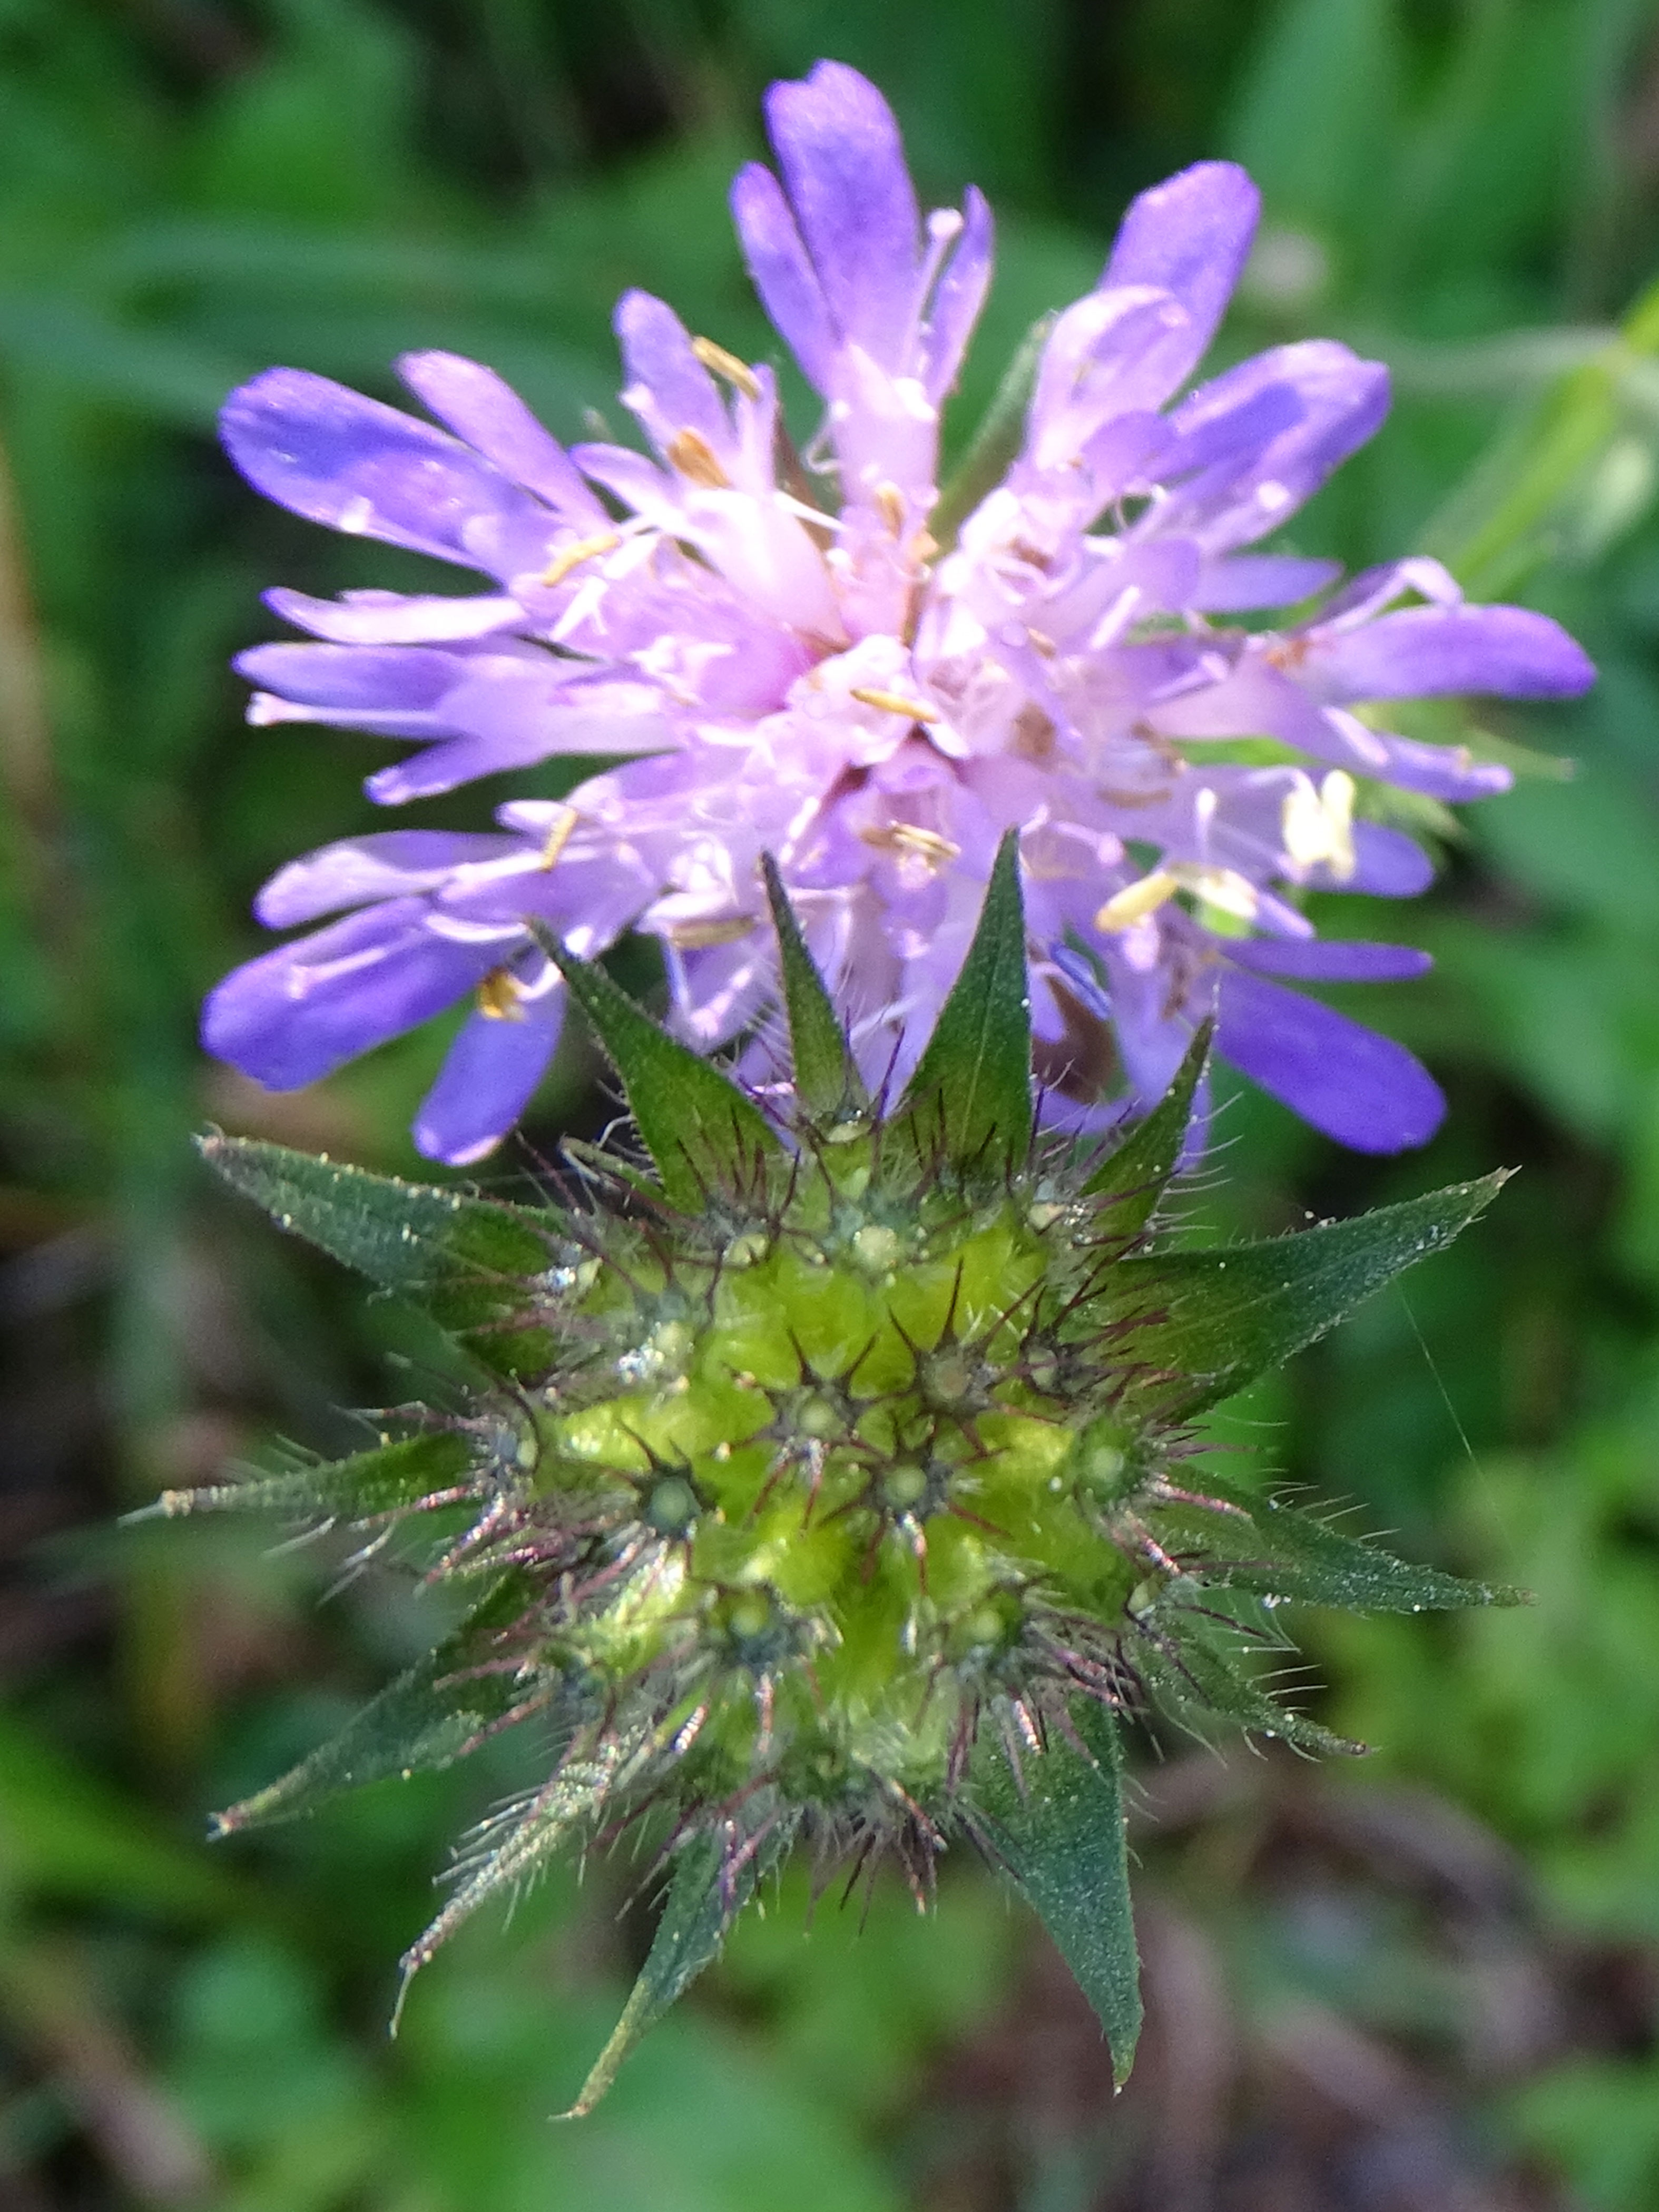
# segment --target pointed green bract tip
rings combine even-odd
[[[744,1185],[779,1148],[775,1133],[750,1098],[710,1063],[664,1031],[616,985],[602,968],[579,958],[537,922],[531,930],[561,972],[621,1077],[641,1138],[650,1153],[667,1198],[682,1211],[695,1212],[705,1206],[716,1188]]]
[[[763,868],[772,918],[778,941],[782,991],[787,1017],[795,1096],[808,1114],[840,1120],[861,1114],[868,1104],[868,1095],[852,1056],[844,1028],[811,955],[772,855],[763,854]]]
[[[1194,1102],[1210,1060],[1214,1024],[1207,1019],[1198,1028],[1168,1093],[1083,1183],[1085,1195],[1109,1198],[1111,1204],[1102,1211],[1102,1222],[1127,1237],[1143,1230],[1175,1174],[1188,1142]]]
[[[289,1466],[238,1490],[170,1495],[170,1513],[243,1504],[376,1540],[392,1529],[414,1568],[461,1595],[460,1623],[294,1772],[220,1817],[225,1833],[303,1811],[346,1786],[451,1763],[505,1728],[528,1722],[558,1753],[544,1784],[473,1837],[446,1904],[404,1960],[404,1986],[457,1926],[563,1853],[625,1832],[655,1836],[668,1888],[658,1933],[628,2007],[571,2109],[590,2111],[638,2039],[710,1961],[755,1886],[797,1842],[862,1866],[891,1857],[924,1903],[946,1841],[966,1837],[1003,1869],[1044,1920],[1100,2016],[1121,2080],[1140,2020],[1123,1817],[1122,1722],[1158,1708],[1331,1753],[1358,1749],[1279,1700],[1249,1656],[1295,1603],[1417,1611],[1507,1595],[1396,1559],[1203,1463],[1187,1425],[1194,1413],[1305,1344],[1477,1216],[1498,1178],[1265,1244],[1164,1250],[1152,1225],[1182,1157],[1209,1041],[1197,1036],[1169,1097],[1102,1161],[1036,1133],[1018,841],[1000,847],[960,975],[896,1106],[871,1102],[776,869],[765,866],[794,1072],[758,1099],[659,1028],[603,971],[547,943],[626,1087],[647,1161],[572,1144],[568,1185],[533,1206],[392,1180],[271,1146],[208,1139],[210,1164],[289,1227],[429,1314],[471,1353],[477,1386],[453,1404],[382,1417],[378,1445],[329,1466]]]
[[[999,848],[976,931],[958,976],[886,1132],[888,1147],[908,1145],[924,1156],[933,1150],[955,1167],[1006,1172],[1027,1156],[1033,1132],[1030,1010],[1017,833],[1010,830]]]

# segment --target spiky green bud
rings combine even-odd
[[[433,1516],[432,1575],[477,1591],[465,1624],[294,1774],[221,1818],[225,1830],[302,1808],[334,1787],[449,1760],[532,1714],[562,1748],[544,1788],[480,1838],[446,1906],[404,1960],[412,1972],[477,1905],[561,1850],[651,1822],[671,1884],[655,1946],[623,2021],[577,2102],[588,2108],[634,2039],[709,1960],[758,1878],[799,1840],[824,1859],[896,1857],[921,1900],[949,1837],[964,1834],[1010,1873],[1042,1913],[1099,2010],[1122,2075],[1139,2021],[1121,1807],[1118,1721],[1149,1696],[1320,1750],[1350,1748],[1267,1695],[1240,1656],[1281,1600],[1407,1609],[1480,1602],[1498,1594],[1395,1560],[1295,1510],[1194,1468],[1193,1416],[1323,1330],[1403,1266],[1447,1243],[1489,1200],[1496,1178],[1283,1241],[1215,1252],[1160,1251],[1147,1228],[1177,1164],[1204,1048],[1200,1039],[1168,1100],[1115,1151],[1091,1159],[1034,1136],[1022,905],[1012,843],[1000,854],[970,954],[908,1089],[890,1111],[866,1097],[776,878],[769,879],[795,1062],[789,1103],[759,1103],[658,1028],[599,971],[558,949],[559,963],[621,1074],[651,1166],[574,1145],[561,1188],[535,1208],[405,1185],[265,1146],[210,1139],[209,1159],[283,1223],[430,1311],[471,1353],[480,1383],[465,1412],[410,1411],[376,1451],[164,1505],[259,1504],[373,1529]]]

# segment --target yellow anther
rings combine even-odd
[[[1255,886],[1243,875],[1227,868],[1176,863],[1172,871],[1181,889],[1196,896],[1202,904],[1236,919],[1249,921],[1255,920],[1259,908],[1259,897]]]
[[[1095,917],[1095,927],[1103,933],[1115,934],[1124,932],[1165,903],[1179,887],[1175,875],[1159,868],[1119,890],[1100,908]]]
[[[961,848],[944,836],[916,824],[899,821],[860,831],[860,841],[877,849],[905,852],[919,856],[937,867],[959,857]]]
[[[740,359],[714,341],[702,337],[693,337],[690,348],[699,362],[712,373],[722,378],[751,401],[759,398],[762,386],[751,369]]]
[[[540,584],[548,588],[556,587],[577,566],[591,558],[615,549],[622,541],[617,532],[606,531],[573,543],[556,554],[539,578]]]
[[[940,550],[939,542],[924,528],[914,535],[907,550],[909,559],[919,565],[932,561]]]
[[[1058,732],[1055,723],[1040,707],[1028,702],[1014,718],[1008,750],[1022,757],[1045,765],[1052,763],[1056,754]]]
[[[521,1006],[520,987],[507,968],[498,966],[487,975],[478,987],[477,996],[477,1011],[485,1018],[492,1020],[522,1022],[526,1018]]]
[[[851,687],[850,697],[883,712],[895,714],[919,722],[932,723],[942,720],[940,710],[929,704],[884,689],[871,687]]]
[[[705,949],[738,941],[751,933],[756,925],[754,917],[740,915],[702,921],[688,921],[670,926],[664,934],[678,950]]]
[[[1308,781],[1299,779],[1285,799],[1282,814],[1282,832],[1286,853],[1296,865],[1304,868],[1327,863],[1339,881],[1351,878],[1358,866],[1353,841],[1354,780],[1345,771],[1334,770],[1326,775],[1316,794]]]
[[[890,482],[883,482],[875,493],[876,505],[890,532],[896,538],[902,528],[905,518],[905,505],[900,488]]]
[[[544,847],[539,865],[543,870],[551,871],[556,865],[577,826],[580,817],[574,807],[566,806],[550,832]]]
[[[1119,934],[1161,907],[1178,891],[1188,893],[1216,911],[1245,921],[1255,921],[1259,908],[1258,893],[1247,878],[1231,869],[1190,862],[1175,862],[1152,872],[1119,891],[1097,911],[1094,925],[1104,933]]]
[[[679,431],[668,447],[668,459],[678,471],[693,483],[706,489],[728,489],[730,480],[708,441],[697,430],[690,428]]]

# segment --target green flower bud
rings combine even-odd
[[[1191,1419],[1472,1219],[1496,1185],[1478,1184],[1279,1243],[1213,1254],[1160,1250],[1148,1226],[1180,1155],[1202,1041],[1165,1103],[1104,1158],[1034,1136],[1023,921],[1012,845],[1004,848],[962,976],[902,1098],[884,1114],[867,1100],[793,917],[771,879],[796,1066],[793,1106],[762,1105],[651,1024],[601,972],[551,947],[623,1078],[657,1178],[585,1149],[566,1204],[529,1207],[388,1182],[271,1147],[210,1140],[214,1163],[297,1230],[433,1312],[477,1361],[480,1399],[462,1416],[416,1416],[379,1451],[229,1492],[168,1498],[166,1510],[238,1502],[314,1512],[374,1529],[443,1507],[447,1529],[430,1571],[476,1594],[465,1625],[296,1774],[222,1818],[236,1828],[373,1774],[447,1761],[508,1723],[536,1714],[567,1748],[543,1793],[493,1825],[449,1902],[405,1962],[412,1971],[465,1914],[560,1850],[655,1816],[671,1885],[661,1928],[630,2010],[578,2103],[591,2105],[634,2039],[711,1956],[757,1878],[798,1839],[866,1864],[889,1852],[925,1901],[939,1852],[962,1835],[1012,1873],[1079,1970],[1126,2069],[1139,2015],[1122,1832],[1117,1723],[1154,1698],[1321,1749],[1346,1747],[1267,1694],[1241,1656],[1283,1599],[1406,1608],[1479,1602],[1494,1593],[1401,1563],[1253,1490],[1194,1468]]]

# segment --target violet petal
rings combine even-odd
[[[1456,606],[1462,602],[1462,588],[1442,563],[1430,556],[1415,554],[1357,573],[1321,610],[1317,627],[1321,637],[1330,635],[1336,629],[1352,629],[1376,617],[1393,600],[1411,591],[1435,605]]]
[[[1169,295],[1124,289],[1088,295],[1060,313],[1044,347],[1028,417],[1027,453],[1036,469],[1074,471],[1079,450],[1115,417],[1157,407],[1174,386],[1176,364],[1188,342],[1184,312]]]
[[[641,290],[629,290],[619,301],[613,319],[630,386],[643,386],[643,395],[624,392],[624,402],[638,414],[665,456],[676,436],[688,428],[702,439],[716,455],[722,455],[732,443],[731,425],[713,378],[693,353],[690,335],[678,316],[664,302]]]
[[[805,81],[775,83],[764,101],[769,133],[794,212],[839,333],[860,343],[882,366],[896,369],[911,319],[918,255],[919,214],[896,121],[884,98],[866,78],[843,64],[818,62]]]
[[[286,1091],[315,1081],[352,1058],[434,1017],[483,978],[501,957],[500,947],[459,944],[434,934],[426,926],[424,901],[410,898],[368,909],[256,959],[233,972],[210,994],[201,1026],[204,1047],[270,1090]]]
[[[1392,734],[1371,732],[1380,736],[1388,757],[1381,772],[1382,779],[1404,789],[1413,790],[1445,801],[1458,802],[1495,795],[1511,788],[1513,772],[1501,763],[1476,761],[1467,747],[1427,744]],[[1332,719],[1340,719],[1342,710],[1333,710]]]
[[[1301,673],[1332,702],[1468,692],[1522,697],[1573,697],[1583,692],[1595,679],[1595,666],[1559,624],[1543,615],[1515,606],[1418,606],[1381,616],[1363,627],[1336,636],[1310,640]]]
[[[534,492],[569,520],[591,530],[604,526],[607,517],[558,444],[506,382],[489,368],[446,351],[433,350],[404,355],[396,366],[402,380],[454,433],[511,479]]]
[[[546,689],[530,681],[520,687],[504,684],[462,686],[443,703],[447,730],[430,733],[434,739],[420,752],[368,776],[363,788],[374,803],[392,806],[442,794],[462,783],[562,755],[614,756],[658,751],[668,743],[668,727],[654,714],[627,714],[597,694],[592,704],[548,697]]]
[[[1310,1124],[1358,1152],[1389,1153],[1420,1145],[1434,1133],[1445,1113],[1445,1098],[1432,1078],[1403,1047],[1317,1002],[1233,969],[1224,975],[1218,990],[1217,1049],[1224,1058]]]
[[[1416,948],[1364,941],[1273,939],[1230,940],[1221,948],[1229,962],[1260,975],[1311,981],[1377,982],[1414,979],[1431,969],[1431,956]]]
[[[1194,437],[1214,420],[1276,392],[1297,404],[1296,419],[1249,453],[1243,466],[1219,465],[1171,501],[1170,524],[1200,535],[1208,550],[1220,553],[1252,542],[1283,523],[1314,494],[1340,464],[1375,434],[1388,412],[1389,389],[1387,368],[1359,358],[1336,342],[1309,341],[1271,349],[1239,365],[1202,387],[1170,419],[1181,437]]]
[[[367,535],[473,568],[487,567],[478,545],[491,538],[490,523],[551,526],[552,517],[490,464],[443,432],[317,374],[281,368],[270,369],[231,394],[220,416],[221,437],[232,459],[256,489],[306,518],[352,534]]]
[[[781,187],[769,169],[752,162],[739,171],[732,186],[731,206],[750,276],[771,320],[790,346],[807,379],[820,393],[827,395],[833,375],[836,337],[828,304]]]
[[[952,386],[970,335],[982,308],[991,277],[994,252],[994,225],[990,207],[981,192],[970,185],[963,197],[963,228],[937,286],[930,313],[924,356],[923,379],[929,398],[937,405]]]
[[[1326,589],[1341,574],[1340,564],[1333,561],[1268,555],[1223,557],[1207,562],[1188,603],[1197,611],[1221,613],[1289,606]]]
[[[1352,876],[1340,880],[1318,869],[1310,873],[1310,881],[1317,886],[1393,897],[1416,896],[1429,888],[1434,879],[1434,865],[1426,854],[1407,834],[1388,825],[1359,819],[1352,824],[1356,866]]]
[[[527,621],[520,602],[504,595],[457,597],[374,592],[346,593],[340,600],[325,600],[285,587],[274,587],[264,593],[265,603],[283,619],[322,641],[350,646],[440,644],[523,629]]]
[[[1245,171],[1231,163],[1211,161],[1193,166],[1138,196],[1125,216],[1101,282],[1106,286],[1150,285],[1170,292],[1183,304],[1190,321],[1190,356],[1176,382],[1182,382],[1206,351],[1245,264],[1259,217],[1261,195]]]
[[[459,655],[434,647],[388,647],[280,642],[255,647],[240,654],[233,663],[238,673],[292,703],[318,708],[380,711],[430,711],[457,683],[463,665]]]
[[[561,988],[519,1020],[495,1018],[476,1011],[459,1030],[438,1075],[416,1116],[412,1131],[417,1149],[425,1156],[456,1166],[472,1164],[495,1149],[518,1121],[549,1063],[559,1036],[564,995]]]
[[[523,841],[505,836],[430,830],[378,833],[329,845],[288,864],[265,884],[254,902],[255,915],[269,928],[289,927],[348,907],[419,894],[447,882],[456,869],[487,864],[524,849]]]

